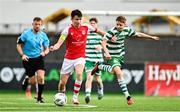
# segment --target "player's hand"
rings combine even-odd
[[[52,52],[53,50],[54,52],[54,46],[50,46],[49,50]]]
[[[47,56],[46,55],[44,51],[42,52],[41,53],[42,58],[43,57]]]
[[[101,51],[102,50],[102,46],[100,45],[98,45],[95,47],[96,51]]]
[[[29,57],[23,54],[22,57],[23,62],[24,61],[28,61]]]
[[[106,59],[109,60],[111,59],[111,55],[108,53],[106,53],[104,54]]]
[[[159,40],[159,37],[155,36],[153,36],[152,39],[157,40]]]
[[[115,36],[114,35],[111,39],[112,42],[116,42],[117,41],[117,37]]]

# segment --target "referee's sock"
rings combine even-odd
[[[44,88],[44,84],[38,84],[38,99],[36,100],[42,100],[42,95]]]

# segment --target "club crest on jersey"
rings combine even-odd
[[[86,33],[86,31],[83,30],[82,33],[84,36]]]

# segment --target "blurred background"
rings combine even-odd
[[[128,25],[136,30],[153,35],[159,36],[161,40],[157,41],[146,39],[141,39],[135,38],[127,39],[125,43],[126,50],[125,63],[123,70],[130,92],[139,92],[149,96],[149,95],[170,96],[180,96],[180,6],[180,0],[0,0],[0,73],[0,89],[21,89],[21,83],[24,77],[24,70],[21,63],[21,59],[16,50],[16,41],[24,29],[31,27],[32,19],[36,16],[40,17],[44,19],[44,26],[52,45],[56,42],[63,29],[70,24],[70,18],[69,16],[72,9],[81,9],[84,15],[84,20],[87,20],[92,17],[97,17],[99,21],[99,27],[106,31],[115,25],[116,16],[123,15],[127,18],[127,25]],[[53,53],[50,53],[46,58],[46,66],[47,70],[46,75],[46,89],[56,91],[59,79],[59,71],[63,60],[65,49],[64,44],[61,49]],[[104,84],[105,92],[118,92],[118,85],[115,76],[107,73],[103,73],[102,77]],[[74,74],[69,81],[67,87],[68,91],[73,89]],[[94,87],[92,91],[96,91],[96,86],[94,81],[93,83]],[[83,78],[85,82],[86,76],[84,73]],[[82,89],[84,91],[84,83]]]

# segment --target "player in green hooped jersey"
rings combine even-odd
[[[123,92],[127,100],[127,104],[131,106],[134,102],[128,91],[121,68],[124,62],[125,48],[124,43],[125,39],[130,37],[132,38],[133,36],[150,38],[155,40],[159,40],[159,37],[153,36],[143,33],[134,31],[134,30],[127,26],[126,25],[126,18],[122,16],[120,16],[116,18],[116,26],[109,30],[107,32],[103,37],[102,46],[105,53],[105,57],[108,65],[105,65],[98,63],[97,62],[92,72],[93,75],[98,69],[110,72],[111,73],[116,75],[117,77],[118,82],[122,92]]]
[[[86,59],[85,70],[87,75],[86,79],[85,90],[86,95],[85,98],[85,102],[88,103],[90,102],[91,98],[91,92],[93,77],[93,75],[91,75],[91,72],[94,67],[94,66],[96,63],[97,62],[103,62],[102,47],[101,43],[102,41],[102,36],[92,31],[89,31],[88,34],[86,44]],[[99,100],[102,99],[103,95],[103,84],[101,78],[101,71],[98,71],[93,74],[96,76],[98,93],[98,98]],[[97,27],[98,20],[96,19],[98,18],[91,18],[89,21],[89,22],[93,27]]]

